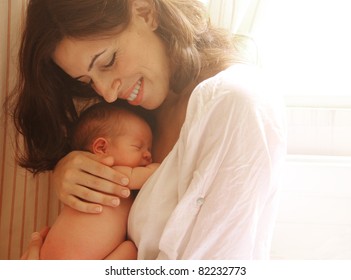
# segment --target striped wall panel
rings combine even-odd
[[[39,175],[35,177],[30,173],[17,166],[14,157],[13,141],[14,137],[14,130],[10,118],[6,115],[1,106],[0,137],[0,259],[4,260],[9,259],[19,259],[26,247],[29,241],[32,232],[38,230],[45,225],[51,225],[57,216],[60,208],[60,205],[53,190],[49,184],[49,173]],[[27,0],[0,0],[0,102],[2,104],[11,91],[16,77],[16,58],[19,45],[21,23],[24,17]]]

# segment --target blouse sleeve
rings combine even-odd
[[[186,259],[255,259],[268,257],[277,206],[277,193],[282,166],[284,161],[286,141],[282,106],[255,87],[244,87],[229,83],[229,85],[217,84],[212,90],[201,86],[189,105],[189,113],[180,137],[182,150],[186,153],[181,164],[188,169],[194,170],[184,188],[184,193],[179,194],[181,198],[173,214],[174,218],[184,217],[181,222],[188,230],[183,232],[179,231],[171,216],[160,244],[159,258],[169,258],[167,236],[173,236],[173,240],[177,240],[178,255],[171,258]]]

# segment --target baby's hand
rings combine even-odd
[[[143,186],[146,181],[156,170],[160,165],[159,163],[152,163],[146,166],[135,167],[133,168],[125,166],[115,166],[112,168],[118,171],[118,172],[123,174],[129,178],[129,182],[128,187],[132,190],[138,190]]]

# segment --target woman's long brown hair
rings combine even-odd
[[[30,0],[19,54],[19,70],[18,81],[11,98],[13,119],[18,133],[23,136],[24,148],[18,150],[17,158],[20,165],[35,173],[53,169],[58,161],[70,151],[67,137],[74,121],[78,118],[72,99],[77,96],[89,98],[96,95],[90,87],[84,86],[70,77],[54,64],[51,57],[58,43],[65,37],[82,38],[104,36],[111,36],[118,26],[120,30],[128,25],[130,18],[130,0]],[[174,92],[181,92],[188,84],[196,79],[204,69],[208,68],[222,70],[236,60],[235,46],[230,35],[222,30],[214,28],[210,25],[205,8],[201,2],[196,0],[145,0],[150,1],[155,9],[159,26],[156,31],[166,44],[172,67],[171,88]]]

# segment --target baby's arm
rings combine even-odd
[[[65,206],[62,210],[58,218],[50,230],[46,238],[40,254],[40,259],[96,259],[103,259],[113,251],[118,246],[125,241],[126,237],[127,218],[132,202],[132,198],[121,199],[121,203],[117,208],[108,207],[104,207],[102,214],[89,214],[77,211],[69,207]]]
[[[133,190],[137,190],[141,188],[142,186],[146,181],[154,172],[159,166],[161,164],[157,163],[152,163],[144,167],[135,167],[133,168],[125,166],[118,166],[112,167],[116,170],[120,172],[129,177],[129,183],[128,187]]]

